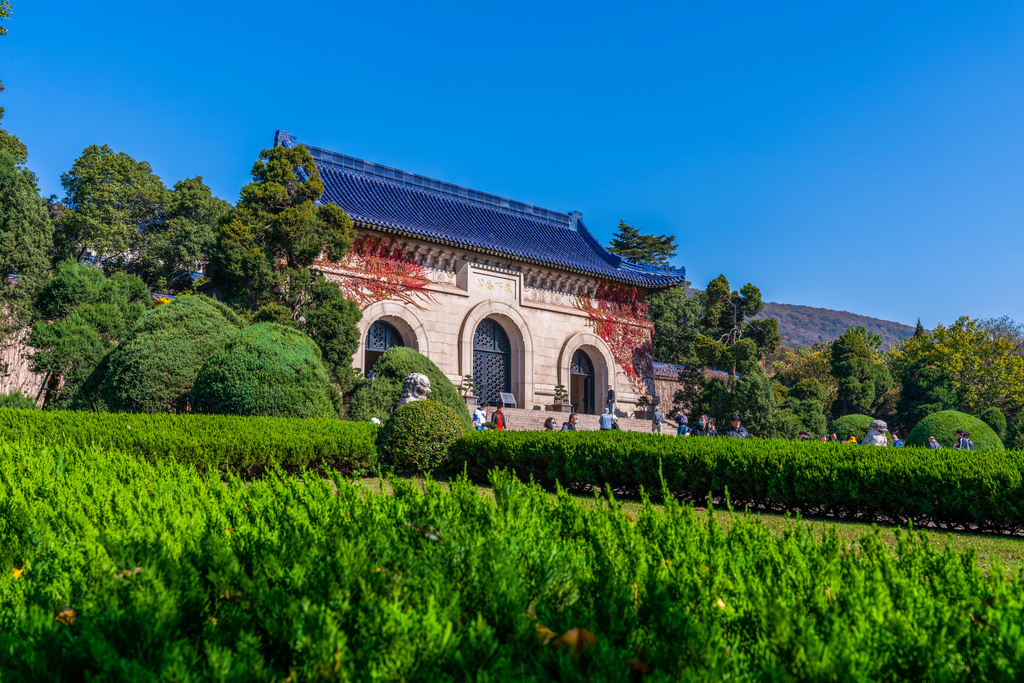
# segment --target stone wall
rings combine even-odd
[[[39,396],[45,379],[45,374],[31,372],[29,359],[30,349],[24,344],[30,329],[26,328],[15,338],[0,345],[0,394],[6,394],[18,391],[25,395],[32,396]]]

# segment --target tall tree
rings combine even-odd
[[[869,344],[875,342],[864,329],[851,327],[831,345],[831,372],[839,381],[837,396],[833,402],[831,412],[833,419],[848,414],[864,414],[871,415],[881,403],[892,384],[892,379],[888,367],[877,357],[877,348],[873,349]]]
[[[681,287],[674,287],[668,290],[651,295],[646,300],[648,307],[648,316],[654,326],[652,341],[654,360],[660,362],[681,365],[690,365],[694,363],[694,345],[701,333],[699,325],[701,316],[700,300],[698,296],[688,296],[685,289]]]
[[[244,187],[237,207],[223,217],[211,254],[210,273],[225,299],[238,309],[256,312],[257,319],[291,323],[303,330],[318,344],[334,380],[344,388],[352,380],[351,357],[358,344],[355,324],[361,317],[357,304],[342,297],[337,285],[328,281],[311,267],[321,255],[334,262],[341,260],[351,245],[355,235],[351,220],[340,208],[332,204],[316,205],[325,190],[318,169],[306,147],[288,148],[282,146],[263,150],[252,169],[253,182]]]
[[[133,254],[132,248],[139,235],[149,232],[163,217],[164,206],[168,201],[168,191],[146,161],[137,161],[125,153],[115,153],[109,146],[90,145],[75,162],[70,171],[62,174],[61,181],[66,194],[63,204],[68,208],[57,218],[55,244],[59,260],[69,258],[78,261],[91,254],[98,262],[122,265],[130,261]]]
[[[642,234],[638,229],[620,220],[617,230],[610,243],[609,250],[630,262],[646,265],[667,266],[676,255],[677,248],[674,236],[666,235],[655,236]]]

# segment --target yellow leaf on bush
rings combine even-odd
[[[550,629],[543,625],[538,623],[535,627],[537,638],[541,645],[545,645],[553,639],[555,638],[556,634]]]
[[[13,571],[13,578],[16,579],[20,578],[24,570],[22,569],[14,568]]]
[[[74,624],[76,620],[76,613],[70,606],[62,606],[55,617],[55,621],[57,621],[64,625],[69,626]]]
[[[716,604],[717,607],[723,610],[727,609],[726,608],[726,605],[722,599],[718,597]]]
[[[585,629],[576,627],[566,632],[552,643],[557,649],[562,650],[569,649],[574,659],[578,659],[588,650],[596,644],[596,638],[593,633]]]

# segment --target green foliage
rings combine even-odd
[[[183,412],[189,409],[193,384],[201,367],[208,357],[245,323],[229,308],[205,296],[188,296],[177,298],[148,312],[138,320],[124,340],[95,370],[73,405],[78,408],[104,409],[134,413]]]
[[[249,476],[278,468],[294,472],[309,468],[323,472],[372,473],[377,465],[376,437],[377,425],[340,422],[336,420],[303,420],[279,418],[197,415],[96,413],[75,411],[48,411],[0,410],[0,442],[32,442],[56,447],[66,446],[115,448],[127,455],[158,462],[170,459],[202,471],[224,471]]]
[[[694,347],[700,334],[699,325],[701,313],[700,301],[698,297],[688,297],[684,287],[674,287],[662,292],[653,294],[647,297],[648,317],[654,326],[652,339],[654,359],[659,362],[681,365],[691,365],[695,362],[694,355]]]
[[[982,412],[979,419],[987,425],[1001,438],[1005,435],[1007,424],[1006,418],[998,408],[992,407]]]
[[[409,470],[428,471],[443,467],[447,464],[449,448],[454,441],[466,432],[466,427],[453,410],[438,401],[425,400],[409,403],[397,409],[380,430],[377,443],[381,461],[399,470]]]
[[[662,510],[646,502],[630,519],[613,499],[591,506],[492,474],[493,498],[458,480],[449,489],[393,481],[394,495],[371,495],[352,482],[273,476],[250,482],[205,475],[166,461],[147,463],[115,451],[2,444],[0,450],[0,501],[6,511],[0,529],[0,677],[12,680],[351,680],[441,681],[641,680],[627,662],[651,668],[650,680],[1015,680],[1023,664],[1024,639],[1019,628],[1024,588],[999,571],[926,542],[920,534],[876,532],[851,545],[803,525],[779,536],[753,516],[702,516],[670,499]],[[577,659],[537,636],[543,626],[556,636],[577,627],[593,633],[597,644]],[[553,435],[544,443],[584,444],[588,435]],[[53,618],[65,604],[76,611],[75,623],[66,626]],[[825,447],[807,453],[851,453]]]
[[[778,320],[771,318],[754,320],[744,325],[744,338],[752,340],[757,346],[759,359],[776,352],[781,344],[781,336],[778,325]]]
[[[6,152],[19,164],[26,164],[28,157],[27,147],[21,140],[4,129],[0,127],[0,152]],[[0,106],[0,123],[4,116],[4,108]],[[0,9],[1,11],[5,0],[0,0]],[[0,91],[2,91],[2,86],[0,86]],[[1,26],[0,30],[3,30]]]
[[[34,309],[44,319],[35,323],[27,339],[27,344],[35,349],[31,358],[33,371],[49,373],[48,387],[57,387],[62,379],[66,383],[58,394],[48,393],[46,404],[62,404],[68,401],[85,400],[85,396],[75,397],[81,392],[93,392],[99,387],[88,382],[106,354],[116,346],[140,316],[153,307],[148,290],[139,278],[124,273],[107,277],[98,268],[68,260],[59,263],[53,276],[46,280],[35,299]]]
[[[349,414],[350,419],[369,421],[373,416],[385,420],[395,409],[401,397],[402,382],[409,374],[418,373],[426,375],[431,383],[431,392],[427,399],[439,402],[454,410],[467,429],[472,429],[472,421],[464,399],[460,396],[451,381],[426,357],[414,350],[406,347],[392,347],[373,365],[374,378],[372,382],[357,389],[353,396]]]
[[[1018,414],[1008,421],[1004,443],[1006,447],[1019,450],[1024,450],[1024,412]]]
[[[852,436],[856,437],[858,443],[864,439],[872,421],[877,418],[865,415],[852,414],[843,416],[835,420],[832,424],[831,431],[836,433],[839,441],[846,441]],[[888,442],[892,444],[891,434],[887,433],[886,436]]]
[[[215,239],[217,219],[231,208],[229,203],[213,196],[209,187],[198,177],[178,181],[170,192],[166,193],[157,218],[145,231],[132,236],[132,248],[129,260],[111,267],[123,269],[140,276],[152,290],[164,293],[176,294],[192,287],[191,273],[200,272],[204,267],[207,254]]]
[[[616,254],[633,263],[660,266],[668,266],[672,258],[676,256],[677,247],[675,243],[675,237],[671,235],[664,235],[658,236],[641,234],[638,229],[620,220],[617,230],[610,243],[609,251]]]
[[[33,302],[49,266],[49,253],[52,247],[53,231],[44,200],[37,193],[31,174],[19,171],[16,158],[0,143],[0,277],[6,285],[7,274],[15,274],[20,277],[14,287],[0,286],[0,309],[5,313],[0,318],[0,342],[9,339],[30,324],[34,315]]]
[[[881,338],[871,334],[862,328],[851,328],[831,345],[831,373],[838,381],[838,390],[836,399],[832,402],[831,411],[833,417],[851,414],[872,413],[881,403],[886,393],[892,385],[892,379],[888,369],[884,362],[877,358],[877,346],[881,344]]]
[[[470,432],[460,438],[451,448],[452,469],[480,473],[495,468],[513,468],[521,478],[583,490],[591,486],[607,487],[618,495],[638,495],[642,491],[704,503],[708,495],[721,501],[727,494],[733,506],[782,512],[789,511],[813,516],[834,513],[902,523],[971,526],[984,530],[1024,531],[1024,512],[1019,503],[1024,492],[1024,452],[960,451],[906,447],[898,449],[794,441],[720,438],[667,438],[656,435],[625,432],[577,432],[568,434],[539,432]]]
[[[259,323],[236,333],[206,360],[195,379],[195,385],[192,393],[194,410],[205,413],[308,418],[337,417],[337,392],[332,386],[321,360],[321,354],[316,344],[301,332],[275,323]]]
[[[14,391],[7,394],[0,394],[0,409],[5,409],[28,410],[37,408],[37,402],[33,397],[24,395],[19,391]]]
[[[350,218],[338,207],[328,203],[317,205],[325,190],[318,169],[305,146],[292,149],[281,146],[262,151],[252,170],[253,181],[243,188],[238,206],[223,217],[210,253],[209,272],[227,302],[240,310],[261,310],[271,305],[263,319],[299,328],[317,343],[332,380],[344,391],[352,389],[355,379],[351,364],[352,356],[358,347],[359,335],[356,325],[362,317],[357,305],[345,299],[338,286],[309,269],[322,253],[329,261],[338,261],[347,253],[355,234]],[[285,323],[285,316],[295,323]]]
[[[922,419],[913,429],[904,441],[909,446],[924,446],[927,442],[928,436],[934,436],[944,449],[949,447],[956,442],[955,430],[960,430],[969,432],[976,449],[1003,451],[1005,447],[998,435],[986,424],[976,417],[960,412],[948,410],[931,414]]]
[[[723,274],[709,282],[703,294],[704,300],[704,314],[702,322],[707,336],[714,340],[731,344],[738,338],[738,334],[742,331],[745,318],[755,316],[763,310],[764,306],[759,289],[750,283],[746,284],[739,292],[731,291],[729,283]]]
[[[932,365],[926,360],[919,360],[904,368],[898,376],[900,383],[900,394],[896,406],[896,413],[905,428],[911,428],[927,415],[944,410],[955,410],[959,408],[959,399],[952,379],[942,370]]]
[[[797,431],[808,431],[816,437],[825,433],[827,420],[824,414],[824,401],[827,396],[827,390],[817,379],[807,378],[800,381],[794,386],[784,391],[787,402],[793,406],[784,410],[783,414],[796,421]]]
[[[240,307],[249,308],[270,300],[296,299],[312,282],[308,269],[321,254],[336,262],[346,253],[354,238],[351,220],[334,204],[315,205],[325,191],[318,169],[306,147],[288,148],[280,146],[262,151],[252,170],[253,181],[242,189],[238,206],[223,218],[210,259],[210,273],[227,299]]]

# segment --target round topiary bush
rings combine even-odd
[[[449,446],[467,431],[456,413],[447,406],[437,401],[424,400],[407,404],[396,410],[379,431],[377,441],[378,451],[381,461],[399,470],[415,469],[422,471],[437,469],[447,463]]]
[[[934,436],[939,443],[946,449],[956,442],[955,430],[959,430],[970,432],[972,441],[978,449],[1004,450],[1004,446],[998,435],[987,425],[979,419],[970,415],[956,411],[948,410],[934,413],[923,418],[911,431],[906,440],[907,446],[925,446],[929,436]]]
[[[836,433],[839,441],[847,441],[851,435],[856,437],[858,442],[862,441],[866,434],[870,424],[875,418],[866,415],[854,414],[850,414],[839,418],[832,423],[831,431]]]
[[[203,364],[196,378],[192,394],[194,408],[197,412],[241,415],[310,418],[337,417],[335,404],[336,394],[321,360],[320,350],[312,340],[300,331],[274,323],[260,323],[237,332]]]
[[[998,408],[990,407],[980,414],[979,419],[986,424],[1001,438],[1005,435],[1007,424],[1005,416]]]
[[[374,417],[384,420],[396,407],[400,399],[403,379],[413,373],[422,373],[430,379],[431,391],[428,400],[441,403],[452,409],[468,430],[472,427],[472,421],[464,400],[444,373],[431,361],[415,350],[405,347],[392,347],[373,365],[374,378],[372,382],[361,387],[354,393],[348,415],[350,419],[367,421]]]
[[[210,355],[245,324],[231,309],[205,296],[180,297],[147,312],[139,318],[122,343],[107,355],[95,371],[99,376],[99,398],[112,410],[122,412],[182,412],[187,408],[193,383],[200,368]]]

